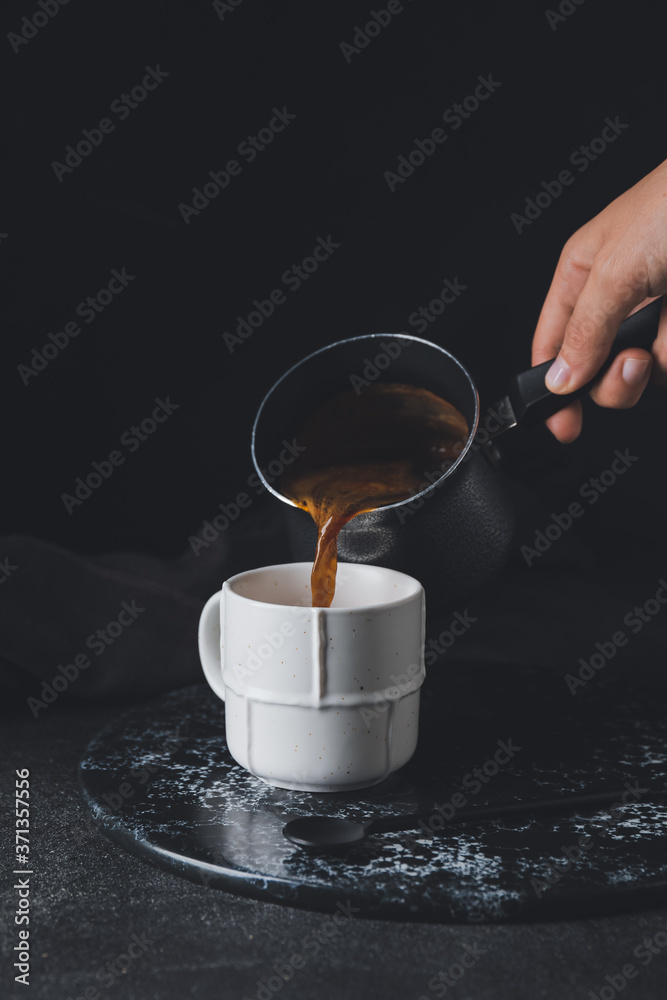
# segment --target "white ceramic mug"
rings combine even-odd
[[[199,628],[199,650],[204,673],[214,692],[225,701],[227,747],[237,762],[263,781],[284,788],[319,792],[347,790],[374,785],[408,762],[417,746],[419,691],[424,679],[425,598],[421,583],[406,574],[378,566],[339,563],[335,596],[330,608],[311,608],[310,574],[313,564],[304,562],[255,569],[230,578],[203,608]]]

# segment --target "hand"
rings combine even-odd
[[[620,324],[629,315],[667,291],[667,164],[666,160],[576,232],[564,246],[537,325],[533,341],[532,364],[536,365],[558,355],[546,377],[547,388],[564,396],[592,379],[605,360]],[[638,401],[651,376],[657,381],[667,381],[667,302],[665,298],[657,337],[650,352],[640,349],[627,349],[621,352],[591,394],[596,403],[604,407],[629,408]],[[547,426],[560,442],[571,442],[580,434],[582,423],[582,405],[575,401],[547,420]]]

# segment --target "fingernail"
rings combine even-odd
[[[646,377],[648,365],[651,363],[647,360],[627,358],[624,362],[622,369],[622,377],[625,383],[633,386],[638,384]]]
[[[545,378],[545,383],[548,389],[552,391],[556,391],[564,387],[569,380],[571,372],[570,366],[559,356],[549,370]]]

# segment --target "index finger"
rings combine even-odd
[[[630,311],[646,297],[646,290],[640,281],[629,279],[623,274],[624,262],[611,261],[598,255],[566,325],[563,342],[556,359],[544,378],[549,391],[561,394],[569,393],[582,387],[594,377],[607,357],[618,328]]]
[[[532,346],[532,362],[533,366],[556,357],[564,341],[567,324],[571,317],[578,299],[588,279],[595,255],[593,248],[587,248],[581,244],[581,238],[576,236],[577,243],[576,251],[569,242],[565,244],[560,256],[536,326]]]

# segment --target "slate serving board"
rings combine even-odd
[[[347,794],[298,793],[267,786],[237,765],[225,749],[224,707],[204,685],[183,689],[128,711],[91,741],[80,764],[80,785],[95,822],[107,835],[137,856],[204,885],[277,903],[330,912],[352,906],[355,915],[389,919],[452,922],[494,922],[582,916],[656,904],[667,899],[667,796],[649,799],[643,789],[661,790],[667,783],[667,696],[643,687],[638,677],[597,676],[572,696],[562,677],[526,668],[466,663],[431,672],[423,689],[419,747],[411,762],[377,787]],[[432,811],[434,827],[461,807],[550,796],[617,787],[628,803],[612,812],[605,808],[448,826],[443,836],[425,830],[378,835],[343,855],[315,856],[295,847],[282,836],[283,823],[298,816],[325,814],[361,819],[424,808]]]

